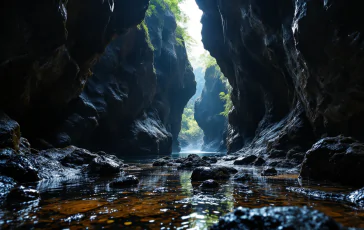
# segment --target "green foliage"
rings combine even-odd
[[[199,65],[203,67],[204,69],[205,70],[213,66],[216,66],[216,70],[217,68],[220,72],[220,68],[217,64],[217,62],[215,58],[211,56],[209,52],[205,51],[204,53],[200,55],[199,60]]]
[[[153,44],[152,44],[150,39],[149,32],[148,28],[144,20],[137,26],[137,29],[141,31],[141,30],[145,33],[146,41],[148,45],[149,49],[150,48],[153,52],[155,48],[154,48]]]
[[[181,130],[180,134],[180,138],[185,140],[189,143],[193,143],[195,142],[203,136],[203,132],[199,126],[194,118],[194,109],[192,105],[190,105],[184,109],[184,112],[182,116]]]
[[[230,111],[233,107],[233,104],[231,100],[231,86],[230,89],[229,88],[228,93],[221,92],[219,95],[221,100],[225,102],[224,109],[225,110],[221,112],[220,115],[223,115],[224,117],[228,117],[228,115]]]
[[[187,29],[184,25],[186,24],[188,20],[188,16],[180,10],[179,4],[184,2],[186,0],[151,0],[150,3],[149,7],[146,13],[146,17],[151,17],[153,15],[157,16],[158,14],[157,8],[161,8],[163,10],[170,9],[171,11],[174,15],[176,19],[177,23],[176,36],[176,40],[178,45],[182,46],[187,45],[185,46],[190,47],[196,43],[196,41],[188,34]]]

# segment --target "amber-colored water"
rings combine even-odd
[[[141,179],[139,186],[125,189],[112,189],[107,186],[113,178],[79,178],[64,182],[50,181],[35,185],[41,192],[41,200],[27,205],[4,207],[0,209],[0,228],[49,229],[97,229],[106,228],[111,229],[115,228],[130,229],[206,229],[217,221],[219,217],[239,206],[254,208],[266,206],[283,206],[287,205],[308,206],[320,210],[346,226],[364,228],[364,211],[344,203],[329,201],[311,200],[305,197],[288,192],[284,189],[289,186],[300,186],[296,175],[282,175],[266,179],[259,177],[259,169],[242,169],[255,176],[253,180],[247,183],[235,183],[231,181],[224,182],[219,190],[214,192],[203,192],[199,190],[198,183],[191,183],[190,179],[191,171],[179,171],[175,168],[153,168],[149,165],[140,165],[143,171],[130,171]],[[310,184],[304,181],[303,186],[329,191],[339,192],[344,191],[352,191],[352,188],[321,184]]]

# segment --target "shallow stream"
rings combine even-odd
[[[36,184],[30,184],[41,192],[41,200],[23,205],[12,205],[0,208],[0,229],[22,228],[27,229],[96,229],[106,228],[139,229],[205,229],[217,222],[219,217],[239,206],[254,208],[266,206],[308,206],[319,210],[334,218],[338,222],[346,226],[364,228],[364,211],[348,204],[331,201],[315,200],[286,191],[287,186],[301,186],[333,192],[352,191],[356,189],[335,185],[311,183],[307,181],[300,181],[297,175],[289,175],[281,174],[275,177],[263,178],[259,175],[259,169],[239,168],[253,175],[254,180],[246,183],[236,183],[232,181],[222,182],[220,190],[213,192],[203,192],[199,190],[199,183],[191,183],[190,179],[191,171],[182,171],[172,168],[151,167],[152,157],[144,157],[125,160],[130,164],[139,167],[129,171],[140,179],[140,184],[136,187],[121,189],[112,189],[107,185],[113,178],[71,178],[66,181],[46,181]],[[197,153],[201,155],[214,155],[217,153]],[[189,153],[182,153],[173,157],[186,155]]]

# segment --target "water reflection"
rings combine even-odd
[[[281,206],[288,205],[309,206],[324,212],[346,226],[364,227],[364,212],[344,203],[314,200],[286,191],[287,186],[300,186],[296,175],[280,175],[276,177],[265,178],[259,177],[259,171],[248,169],[242,169],[253,176],[253,180],[246,183],[236,183],[232,181],[222,182],[219,191],[202,191],[198,188],[199,183],[190,183],[191,171],[179,171],[175,168],[153,168],[144,164],[143,171],[135,171],[131,172],[140,178],[140,184],[136,187],[124,189],[112,189],[107,184],[114,178],[79,178],[75,180],[50,182],[31,185],[39,188],[41,192],[41,200],[25,205],[5,207],[0,208],[0,229],[17,228],[42,228],[51,229],[68,228],[72,229],[99,228],[161,229],[206,229],[218,220],[218,218],[236,207],[241,206],[254,208],[266,206]],[[339,192],[349,189],[345,187],[311,184],[306,181],[301,182],[307,187]]]

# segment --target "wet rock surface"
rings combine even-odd
[[[139,180],[136,176],[132,175],[126,175],[119,178],[117,180],[113,181],[109,184],[110,187],[115,188],[121,188],[135,185],[139,184]]]
[[[105,156],[99,156],[95,158],[91,161],[91,162],[87,167],[87,172],[91,174],[97,174],[103,176],[107,176],[117,174],[124,170],[122,168],[123,163],[119,160],[115,161],[115,159],[111,159]]]
[[[317,229],[315,230],[324,229],[345,229],[331,218],[320,212],[306,207],[301,208],[297,207],[269,207],[257,209],[251,209],[239,207],[232,212],[221,218],[218,223],[211,228],[213,230],[220,230],[227,229],[225,230],[240,229]]]
[[[320,200],[333,200],[339,202],[345,202],[350,203],[359,207],[364,207],[364,188],[356,190],[348,194],[342,193],[327,192],[323,191],[306,188],[300,187],[287,187],[286,189],[291,192],[296,193],[312,198]]]
[[[364,186],[364,174],[362,173],[364,162],[364,144],[359,142],[353,138],[341,136],[331,137],[325,138],[313,145],[311,149],[307,151],[301,170],[300,175],[303,178],[320,180],[324,180],[326,179],[335,182],[339,182],[346,184],[360,186]]]
[[[239,158],[234,161],[234,165],[249,165],[256,161],[258,158],[258,157],[254,155],[250,155],[248,156],[244,156]]]
[[[209,156],[204,156],[203,155],[202,160],[204,160],[209,163],[212,164],[217,163],[218,162],[218,158],[217,157]]]
[[[11,178],[6,176],[1,176],[0,174],[0,203],[3,200],[10,191],[16,184],[15,180]]]
[[[20,139],[21,134],[20,133],[20,127],[18,123],[10,118],[0,110],[0,149],[3,148],[11,148],[17,150],[19,149]]]
[[[201,157],[195,154],[190,154],[189,156],[185,158],[182,158],[177,162],[181,164],[178,167],[178,169],[193,169],[201,166],[205,166],[207,167],[211,166],[210,163],[209,163],[201,158]]]
[[[262,176],[276,176],[278,174],[277,170],[273,167],[266,167],[262,170],[261,175]]]
[[[10,204],[14,202],[26,202],[36,200],[40,198],[40,194],[39,191],[35,190],[36,189],[27,188],[23,186],[21,186],[11,190],[7,197],[7,202]]]
[[[191,180],[194,181],[201,181],[210,179],[217,180],[225,180],[229,179],[232,175],[238,172],[235,168],[231,167],[221,166],[215,166],[211,167],[199,167],[194,169],[191,176]]]
[[[219,183],[214,180],[210,179],[203,181],[203,183],[198,187],[205,189],[212,189],[219,188],[220,184],[219,186]]]

